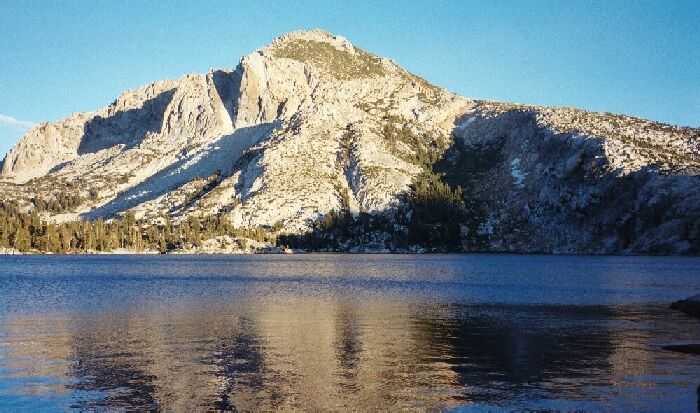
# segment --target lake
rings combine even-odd
[[[696,411],[696,389],[700,382],[700,356],[662,350],[667,344],[700,343],[700,321],[668,309],[669,303],[700,292],[700,257],[648,257],[509,255],[352,255],[312,254],[304,255],[213,256],[0,256],[0,410],[156,410],[179,411],[222,410],[361,410],[442,409],[465,411],[536,409],[567,410]]]

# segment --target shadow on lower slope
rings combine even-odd
[[[111,217],[118,213],[134,207],[145,202],[153,200],[197,178],[206,178],[218,173],[224,176],[229,176],[236,161],[247,148],[267,138],[276,126],[273,122],[249,127],[236,129],[232,134],[224,136],[204,148],[177,161],[133,187],[118,194],[115,199],[85,214],[84,218],[90,219],[105,218]]]
[[[700,252],[700,177],[681,174],[662,174],[655,165],[648,165],[629,173],[610,167],[604,138],[587,136],[576,131],[558,133],[538,123],[535,112],[515,110],[469,123],[432,165],[424,165],[424,172],[416,176],[410,190],[400,196],[402,206],[370,215],[351,216],[347,211],[333,212],[312,223],[312,230],[309,234],[279,237],[283,245],[314,250],[342,250],[398,251],[406,250],[449,251],[458,250],[491,252],[696,254]]]

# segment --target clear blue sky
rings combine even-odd
[[[203,72],[212,67],[234,67],[241,56],[263,46],[282,33],[298,29],[321,28],[344,36],[360,47],[389,58],[431,82],[466,96],[545,105],[570,105],[592,110],[624,113],[681,125],[700,126],[700,1],[594,1],[392,1],[303,1],[255,2],[208,1],[20,1],[0,0],[0,157],[22,134],[27,122],[59,119],[74,111],[92,111],[113,101],[123,90],[166,78],[177,78],[189,72]]]

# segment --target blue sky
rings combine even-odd
[[[285,2],[181,1],[74,1],[0,1],[0,156],[6,152],[22,134],[28,124],[44,120],[56,120],[72,112],[94,110],[113,101],[124,89],[137,87],[155,80],[179,77],[190,72],[204,72],[211,67],[234,67],[241,56],[265,45],[282,33],[298,29],[321,28],[344,36],[357,45],[379,55],[391,58],[402,66],[436,84],[466,96],[536,104],[574,106],[591,110],[623,113],[681,125],[700,127],[700,0],[681,1],[502,1],[303,1]]]

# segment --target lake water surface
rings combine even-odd
[[[458,411],[516,409],[661,411],[696,411],[696,389],[700,381],[700,357],[660,349],[667,344],[700,343],[700,321],[667,309],[670,302],[700,292],[700,258],[479,255],[309,255],[281,256],[0,256],[0,410],[155,410],[178,411],[223,410],[348,410],[453,409]]]

